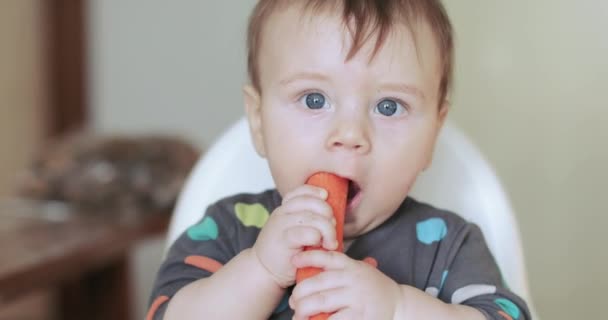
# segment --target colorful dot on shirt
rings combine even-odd
[[[513,320],[513,318],[508,315],[508,314],[503,311],[500,311],[497,313],[505,319],[508,320]]]
[[[145,318],[147,320],[153,320],[156,313],[162,304],[163,304],[169,300],[169,297],[164,295],[156,298],[153,302],[149,309]]]
[[[374,267],[374,268],[378,268],[378,263],[376,259],[372,257],[367,257],[363,259],[363,263],[364,262]]]
[[[208,216],[203,219],[199,224],[193,226],[188,229],[187,233],[191,240],[198,241],[204,241],[213,240],[217,239],[219,233],[217,224],[213,218]]]
[[[439,293],[439,289],[435,287],[427,287],[425,290],[426,293],[436,298],[438,297]]]
[[[417,237],[419,241],[425,244],[429,245],[435,242],[441,241],[447,234],[447,226],[444,220],[440,218],[431,218],[424,221],[417,223],[416,227]]]
[[[448,271],[446,269],[442,274],[442,276],[439,288],[435,287],[427,287],[425,290],[426,293],[436,298],[437,297],[438,297],[441,290],[442,290],[448,275]]]
[[[516,320],[519,319],[520,314],[520,310],[519,309],[514,303],[507,299],[501,298],[499,298],[494,301],[501,309],[511,317]]]
[[[191,255],[193,256],[189,256],[184,260],[185,264],[193,266],[200,269],[214,273],[218,270],[223,266],[220,262],[211,258],[203,256],[197,256]]]
[[[253,204],[237,203],[234,208],[236,215],[243,225],[248,226],[253,226],[258,228],[262,228],[265,224],[269,217],[269,213],[267,209],[259,203]]]
[[[489,294],[496,294],[496,287],[491,285],[477,284],[472,284],[474,285],[469,285],[461,288],[457,290],[452,294],[451,301],[452,304],[460,304],[465,301],[478,296]]]

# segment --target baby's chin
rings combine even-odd
[[[392,216],[390,214],[378,216],[372,218],[368,217],[359,216],[356,211],[351,214],[346,214],[345,218],[345,222],[343,230],[344,240],[353,239],[358,237],[376,228]]]
[[[347,217],[346,219],[343,231],[344,238],[345,240],[354,239],[366,233],[374,228],[375,227],[371,225],[363,226],[358,223],[358,221],[354,220],[349,221]]]

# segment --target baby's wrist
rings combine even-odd
[[[263,261],[256,251],[254,246],[253,248],[247,249],[251,259],[253,260],[252,262],[257,266],[256,270],[260,270],[264,277],[270,280],[278,287],[282,290],[284,290],[292,284],[293,280],[287,279],[283,279],[279,276],[274,273]]]

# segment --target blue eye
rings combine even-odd
[[[379,113],[385,116],[392,116],[398,113],[400,114],[405,108],[399,103],[391,99],[385,99],[380,102],[376,105],[375,112]]]
[[[304,96],[307,107],[311,109],[320,109],[324,107],[326,103],[326,99],[325,98],[322,94],[318,93],[311,93]]]

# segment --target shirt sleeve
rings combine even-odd
[[[437,296],[443,301],[448,303],[465,305],[475,308],[484,314],[487,319],[506,320],[526,320],[531,319],[529,311],[524,300],[509,290],[492,255],[478,226],[467,222],[456,232],[448,251],[445,268],[435,277],[438,283],[436,288],[427,288],[427,292]]]
[[[159,269],[151,294],[146,320],[159,320],[163,318],[169,301],[180,289],[194,281],[208,277],[234,257],[240,250],[236,248],[234,242],[237,224],[235,225],[233,215],[224,204],[220,203],[209,207],[201,220],[187,229],[174,243],[170,248],[165,259]]]

